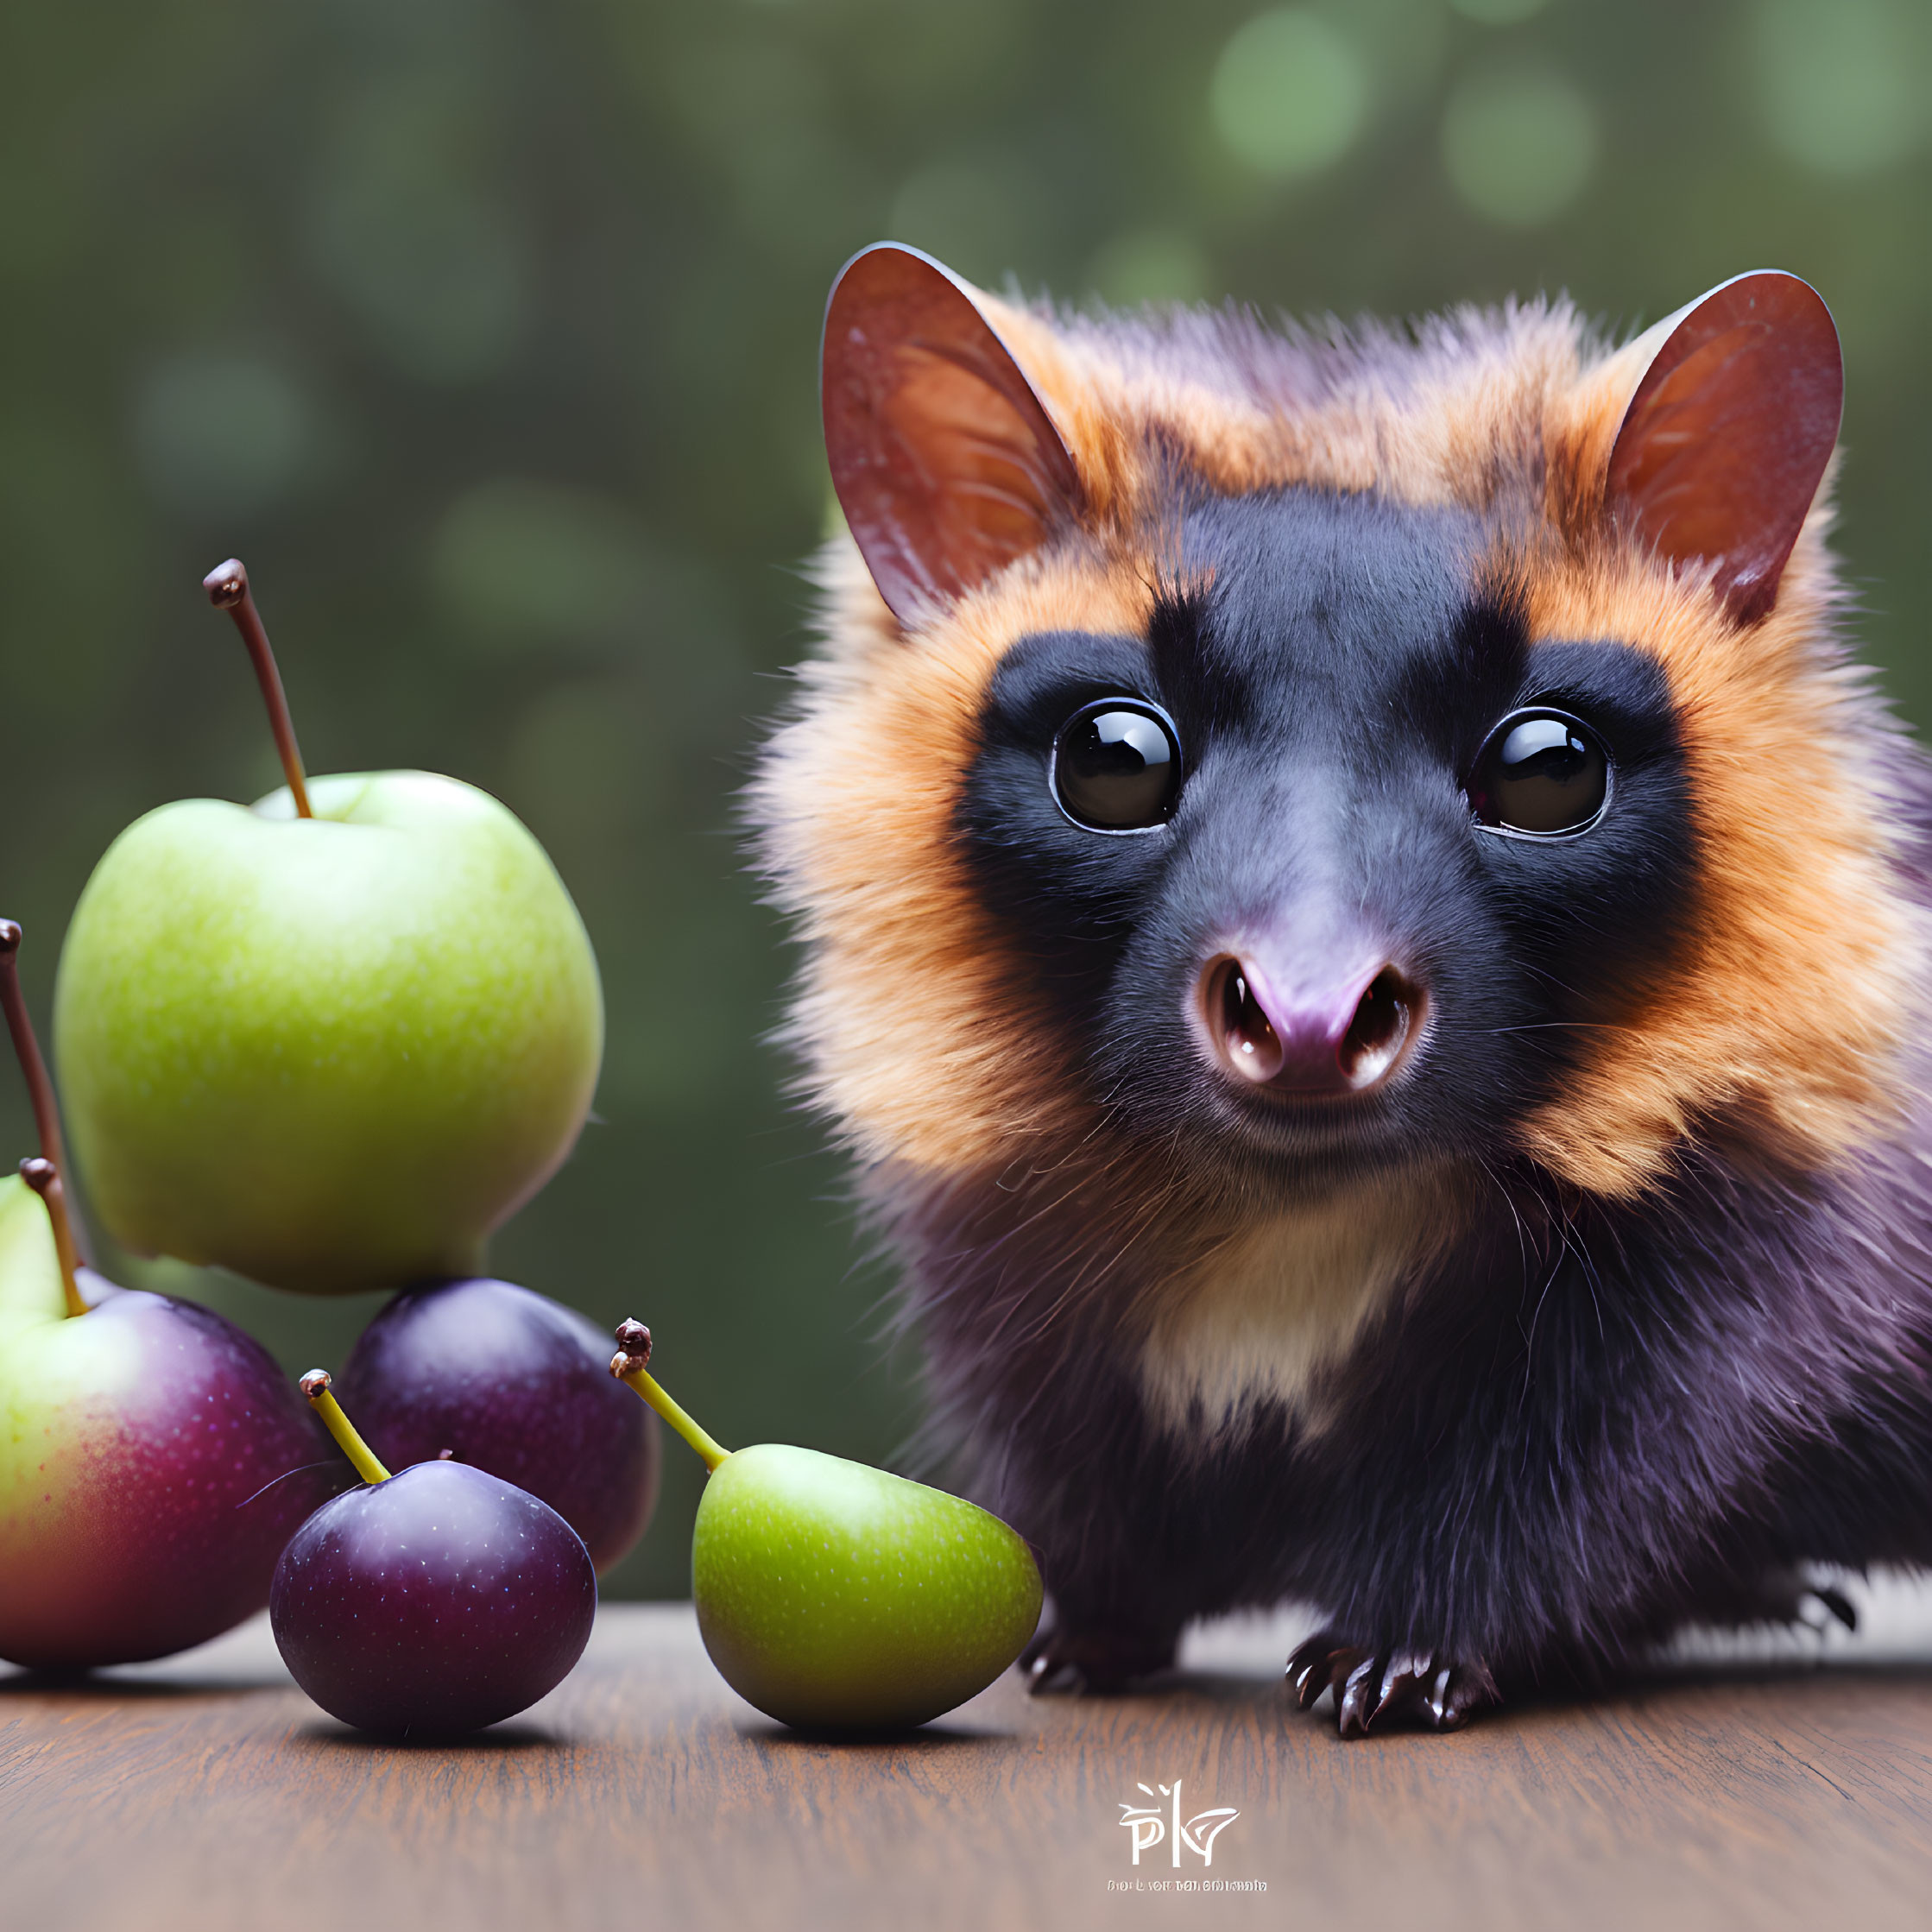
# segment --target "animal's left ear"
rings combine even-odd
[[[1626,410],[1609,459],[1606,509],[1618,528],[1635,531],[1674,560],[1703,559],[1716,564],[1715,586],[1739,622],[1752,622],[1772,609],[1780,578],[1834,448],[1841,414],[1842,367],[1837,332],[1822,297],[1799,277],[1781,272],[1758,272],[1729,280],[1657,328],[1661,342]]]

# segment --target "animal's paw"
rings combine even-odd
[[[1823,1636],[1834,1619],[1852,1632],[1858,1628],[1858,1611],[1853,1602],[1837,1584],[1837,1573],[1815,1565],[1777,1566],[1704,1592],[1692,1601],[1688,1613],[1694,1619],[1723,1627],[1742,1627],[1755,1625],[1801,1626]]]
[[[1022,1654],[1020,1663],[1033,1695],[1111,1693],[1172,1666],[1178,1641],[1171,1636],[1100,1627],[1073,1628],[1056,1626],[1042,1629]]]
[[[1342,1738],[1365,1735],[1372,1727],[1406,1720],[1441,1731],[1459,1728],[1474,1712],[1498,1700],[1497,1684],[1481,1663],[1445,1659],[1429,1652],[1403,1651],[1376,1653],[1351,1645],[1333,1632],[1323,1631],[1300,1645],[1287,1661],[1287,1684],[1300,1709],[1309,1710],[1326,1690],[1333,1689],[1338,1730]]]

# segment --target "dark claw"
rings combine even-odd
[[[1365,1735],[1375,1713],[1370,1709],[1370,1700],[1374,1692],[1380,1675],[1376,1658],[1366,1657],[1349,1674],[1337,1697],[1337,1721],[1341,1737]]]
[[[1809,1594],[1849,1632],[1855,1632],[1858,1626],[1858,1617],[1855,1607],[1841,1592],[1828,1584],[1812,1587]]]
[[[1332,1632],[1322,1632],[1304,1642],[1289,1657],[1286,1674],[1289,1686],[1300,1709],[1308,1710],[1332,1686],[1338,1689],[1366,1653],[1340,1643]]]
[[[1323,1632],[1298,1646],[1287,1663],[1287,1685],[1298,1708],[1306,1711],[1329,1689],[1335,1691],[1337,1729],[1342,1737],[1362,1736],[1377,1726],[1407,1718],[1441,1732],[1459,1728],[1474,1711],[1497,1697],[1495,1683],[1484,1666],[1439,1664],[1430,1652],[1400,1651],[1378,1656],[1342,1642],[1333,1632]]]
[[[1436,1671],[1424,1696],[1424,1709],[1428,1720],[1438,1730],[1459,1727],[1466,1714],[1455,1704],[1452,1688],[1455,1675],[1452,1667],[1445,1666]]]
[[[1307,1710],[1328,1685],[1328,1675],[1324,1658],[1309,1653],[1309,1645],[1304,1645],[1291,1653],[1286,1666],[1285,1679],[1289,1692],[1299,1709]]]
[[[1367,1720],[1372,1723],[1393,1707],[1403,1708],[1413,1702],[1417,1688],[1425,1682],[1432,1667],[1432,1659],[1424,1653],[1399,1652],[1392,1657],[1381,1676],[1378,1699]]]
[[[1172,1636],[1100,1627],[1072,1628],[1051,1626],[1038,1633],[1020,1658],[1032,1694],[1078,1695],[1115,1692],[1172,1666],[1177,1642]]]
[[[1027,1665],[1027,1688],[1032,1695],[1082,1695],[1089,1688],[1085,1673],[1075,1664],[1044,1653],[1032,1658]]]
[[[1473,1712],[1496,1700],[1496,1685],[1486,1669],[1480,1667],[1443,1669],[1426,1703],[1430,1720],[1439,1732],[1461,1728]]]

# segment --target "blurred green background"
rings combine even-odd
[[[0,908],[26,924],[28,996],[44,1026],[59,938],[90,866],[127,820],[176,795],[256,796],[280,777],[239,645],[196,586],[231,551],[248,559],[315,771],[420,764],[501,795],[544,839],[584,912],[604,971],[611,1031],[595,1123],[558,1181],[501,1236],[495,1266],[596,1315],[648,1319],[669,1384],[727,1443],[773,1436],[889,1460],[917,1418],[916,1367],[881,1341],[882,1272],[863,1262],[821,1133],[787,1108],[773,1049],[784,942],[740,868],[732,798],[805,638],[799,564],[828,514],[814,391],[819,313],[848,253],[885,235],[925,245],[975,279],[1073,300],[1243,299],[1269,310],[1400,313],[1560,287],[1618,329],[1647,322],[1740,268],[1782,265],[1813,279],[1837,313],[1849,365],[1842,545],[1863,597],[1862,637],[1907,715],[1931,721],[1932,353],[1932,9],[1922,0],[1362,0],[1264,11],[1221,0],[279,0],[277,4],[99,3],[10,9],[0,33],[0,715],[6,785]],[[166,1266],[142,1279],[213,1300],[300,1367],[339,1362],[372,1303],[313,1303]],[[610,1585],[618,1594],[683,1594],[698,1466],[676,1449],[657,1525]],[[2,1081],[6,1147],[31,1146],[23,1096]]]

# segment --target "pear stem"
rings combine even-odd
[[[365,1483],[374,1486],[389,1480],[392,1474],[364,1442],[332,1395],[331,1378],[325,1370],[313,1369],[301,1376],[299,1387]]]
[[[230,559],[207,575],[202,584],[216,608],[228,610],[246,646],[261,688],[285,776],[299,818],[313,817],[306,789],[304,769],[280,672],[250,590],[246,568],[238,559]]]
[[[60,1174],[54,1163],[43,1158],[31,1158],[20,1163],[22,1179],[42,1198],[51,1223],[63,1285],[66,1316],[74,1318],[90,1311],[79,1290],[77,1273],[79,1260]]]
[[[674,1430],[704,1461],[708,1472],[714,1472],[731,1453],[722,1447],[663,1390],[647,1370],[652,1347],[649,1330],[644,1325],[628,1318],[616,1328],[617,1351],[610,1362],[611,1375],[628,1386]]]

